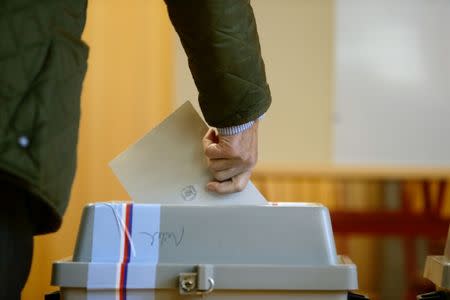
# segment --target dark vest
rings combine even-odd
[[[0,180],[16,185],[30,192],[30,210],[36,226],[36,233],[54,232],[60,225],[62,215],[66,208],[76,167],[76,148],[80,115],[80,93],[87,66],[88,47],[81,41],[81,34],[84,28],[86,13],[86,0],[6,0],[0,2]],[[0,190],[0,201],[14,201],[14,199],[2,199]]]

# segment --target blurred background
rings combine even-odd
[[[442,0],[252,0],[268,76],[274,101],[260,126],[260,161],[252,179],[268,200],[321,202],[330,208],[338,253],[349,255],[358,267],[360,289],[374,299],[415,299],[415,295],[434,289],[433,285],[422,277],[425,257],[431,254],[442,255],[450,219],[450,138],[450,1]],[[90,46],[89,68],[83,90],[78,169],[70,203],[62,228],[58,233],[36,238],[32,270],[22,299],[43,299],[43,294],[54,289],[49,285],[52,261],[72,255],[82,209],[86,203],[98,201],[127,200],[128,196],[106,164],[188,99],[196,104],[197,93],[188,69],[185,54],[171,26],[163,0],[90,0],[84,39]]]

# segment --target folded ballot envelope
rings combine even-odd
[[[365,298],[349,292],[358,288],[356,266],[346,257],[337,255],[328,209],[322,205],[303,203],[268,203],[251,182],[242,193],[221,196],[205,191],[206,183],[211,180],[200,141],[207,128],[190,104],[186,103],[156,128],[110,163],[112,168],[132,198],[133,202],[107,202],[90,204],[84,208],[73,258],[54,262],[53,267],[52,284],[60,287],[62,298],[66,300],[92,300],[115,299],[143,300],[194,299],[236,300],[323,299],[343,300]]]
[[[208,127],[195,110],[190,102],[186,102],[158,126],[110,163],[111,167],[133,200],[140,203],[191,204],[227,205],[234,204],[261,204],[266,203],[264,198],[250,181],[244,192],[224,195],[208,192],[205,188],[207,183],[212,179],[211,174],[208,170],[201,139],[206,134]]]

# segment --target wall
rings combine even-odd
[[[395,1],[385,0],[336,0],[336,37],[335,41],[336,71],[336,121],[334,125],[335,147],[335,159],[336,163],[361,164],[420,165],[450,166],[450,140],[442,138],[443,132],[450,132],[450,54],[450,0],[399,0]]]
[[[107,166],[108,162],[167,115],[172,110],[172,41],[169,22],[163,1],[155,0],[126,1],[112,0],[97,0],[89,2],[87,26],[83,37],[90,46],[89,68],[85,82],[82,98],[82,117],[78,152],[79,156],[78,169],[69,206],[61,229],[58,233],[35,238],[35,248],[32,269],[27,285],[23,293],[23,299],[43,299],[45,293],[52,289],[49,285],[52,261],[72,255],[82,209],[85,204],[93,201],[129,199],[127,195]]]
[[[189,99],[196,103],[196,91],[187,67],[185,55],[169,23],[163,2],[159,0],[137,0],[133,1],[105,0],[90,1],[87,26],[84,37],[91,47],[89,67],[82,98],[83,111],[79,147],[79,164],[70,204],[62,228],[58,233],[36,238],[34,258],[32,272],[23,295],[23,299],[42,299],[44,292],[51,290],[49,284],[52,261],[72,254],[78,224],[83,206],[89,202],[107,200],[121,200],[129,198],[106,165],[109,161],[161,120],[174,108]],[[262,123],[260,138],[261,163],[331,163],[332,153],[331,113],[332,109],[334,6],[332,0],[253,0],[268,77],[273,96],[273,105]],[[308,181],[297,182],[291,179],[281,184],[271,183],[265,188],[271,200],[310,201],[320,201],[330,206],[341,191],[328,182],[318,185]],[[352,258],[362,266],[362,286],[368,286],[374,275],[368,272],[374,260],[367,260],[367,251],[375,251],[371,241],[359,239],[347,246]],[[357,184],[351,187],[357,195],[351,205],[360,209],[375,206],[374,200],[367,204],[362,196],[365,187]],[[380,191],[369,186],[366,192],[376,198]],[[175,88],[171,85],[175,78]]]

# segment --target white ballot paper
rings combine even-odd
[[[131,197],[134,202],[143,203],[161,203],[168,204],[172,203],[199,204],[263,204],[267,202],[250,181],[245,190],[238,193],[220,195],[206,190],[206,184],[213,178],[207,167],[207,162],[203,151],[202,140],[207,131],[208,127],[195,110],[190,102],[186,102],[160,124],[120,155],[110,162],[110,166]]]

